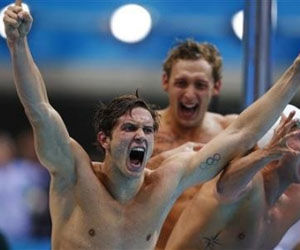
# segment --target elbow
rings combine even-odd
[[[46,103],[40,103],[36,104],[36,103],[34,104],[29,104],[25,106],[24,107],[25,113],[30,122],[33,126],[37,126],[38,124],[43,123],[41,122],[46,119],[44,118],[48,116],[46,115],[50,115],[49,109],[49,105]]]

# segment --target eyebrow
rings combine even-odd
[[[154,125],[144,125],[145,128],[154,128]]]
[[[130,121],[126,122],[125,122],[120,126],[123,127],[127,125],[130,125],[135,127],[139,127],[140,126],[135,123]],[[152,125],[142,125],[143,128],[150,128],[154,129],[154,124]]]
[[[175,80],[189,78],[189,77],[188,75],[183,73],[183,74],[176,75],[174,78]],[[209,81],[210,80],[205,77],[207,76],[204,76],[200,75],[202,76],[197,77],[199,76],[196,76],[195,80]]]
[[[137,124],[133,122],[125,122],[121,124],[121,127],[128,125],[137,126]]]

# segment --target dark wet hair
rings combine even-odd
[[[159,120],[157,111],[154,109],[154,105],[150,104],[145,100],[139,97],[137,90],[135,95],[129,94],[131,95],[124,95],[114,98],[107,106],[103,102],[99,102],[97,109],[94,116],[94,128],[97,135],[101,131],[107,136],[111,137],[113,128],[114,128],[117,122],[120,117],[128,112],[131,114],[131,112],[134,108],[139,107],[143,108],[149,111],[153,119],[154,123],[154,131],[157,131],[159,126]],[[99,145],[102,150],[104,149],[97,143],[98,147]]]
[[[214,82],[216,82],[222,78],[221,72],[222,70],[222,58],[217,48],[212,44],[206,42],[202,43],[197,42],[192,39],[186,39],[188,40],[178,42],[169,52],[168,55],[163,64],[163,69],[166,74],[168,78],[170,77],[173,65],[180,59],[185,60],[194,60],[203,59],[207,61],[211,65]]]

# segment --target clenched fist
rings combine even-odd
[[[4,22],[6,35],[7,37],[7,43],[11,45],[16,43],[25,37],[31,29],[32,21],[33,20],[31,16],[28,12],[23,10],[21,6],[21,1],[16,1],[16,5],[8,7],[9,8],[5,11],[3,20]]]

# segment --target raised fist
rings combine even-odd
[[[9,44],[13,44],[24,38],[27,35],[31,28],[32,22],[33,20],[31,16],[28,12],[23,10],[21,6],[15,5],[10,5],[6,11],[5,11],[3,20],[4,22],[6,35],[7,37],[7,41]]]

